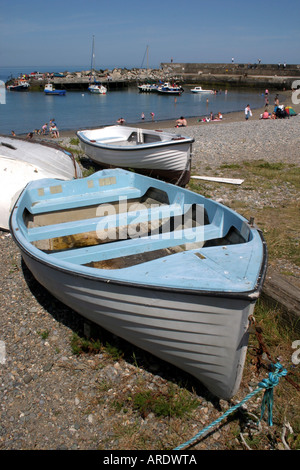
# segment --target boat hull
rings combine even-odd
[[[21,139],[5,137],[0,136],[0,179],[1,183],[0,188],[0,227],[5,230],[9,230],[9,216],[15,201],[28,182],[34,180],[49,177],[59,178],[64,180],[82,177],[82,173],[80,168],[71,154],[58,146],[47,145],[39,143],[29,142]]]
[[[105,94],[107,93],[107,89],[105,87],[101,86],[90,86],[88,89],[89,92],[93,94]]]
[[[11,213],[10,228],[14,240],[20,249],[23,259],[35,278],[53,295],[87,319],[194,376],[219,398],[230,399],[236,392],[240,385],[248,342],[248,321],[261,290],[266,270],[267,252],[261,233],[241,216],[225,206],[185,189],[131,172],[118,169],[100,171],[87,178],[64,182],[51,179],[32,181],[22,192]]]
[[[95,140],[86,138],[83,131],[77,132],[83,152],[92,160],[98,164],[106,168],[131,168],[141,173],[155,177],[160,177],[169,182],[176,183],[182,186],[186,185],[190,178],[193,139],[179,138],[177,141],[175,133],[173,141],[150,144],[139,145],[135,144],[123,146],[118,144],[112,145]]]
[[[248,343],[248,319],[254,308],[254,303],[241,299],[225,298],[214,296],[203,296],[180,293],[173,290],[168,291],[151,289],[91,279],[55,269],[42,263],[23,252],[21,256],[37,281],[62,302],[89,320],[140,348],[194,376],[212,393],[218,397],[228,399],[235,395],[240,385]]]
[[[66,91],[64,90],[56,90],[54,91],[45,91],[45,94],[48,95],[57,95],[62,96],[66,95]]]
[[[10,91],[22,92],[29,91],[29,86],[21,85],[18,85],[14,86],[9,86],[8,89]]]

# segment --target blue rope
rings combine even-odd
[[[210,430],[235,411],[254,396],[258,393],[265,389],[265,393],[262,402],[261,411],[261,415],[260,422],[263,417],[266,407],[268,410],[268,425],[271,426],[273,425],[272,419],[273,399],[273,390],[274,386],[278,385],[279,381],[279,377],[287,375],[287,370],[283,368],[279,362],[274,365],[275,371],[268,374],[268,378],[263,379],[258,385],[258,388],[249,394],[239,403],[232,407],[228,410],[221,416],[206,427],[185,443],[175,448],[174,450],[180,450],[185,447],[194,443],[197,439]]]

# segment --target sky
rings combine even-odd
[[[227,0],[204,1],[200,0],[172,0],[167,2],[154,0],[110,0],[52,0],[48,2],[33,0],[0,0],[0,66],[65,66],[86,65],[89,69],[91,62],[92,38],[95,37],[95,68],[134,67],[148,66],[152,68],[159,68],[161,62],[172,62],[229,63],[233,57],[236,63],[255,63],[259,59],[264,63],[300,63],[300,29],[299,25],[300,11],[300,0],[251,0],[251,2]],[[145,52],[148,45],[148,62]]]

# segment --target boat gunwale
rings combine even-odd
[[[111,278],[107,276],[95,276],[89,273],[74,271],[74,264],[65,268],[62,266],[41,258],[36,255],[24,245],[19,240],[12,227],[12,221],[20,200],[30,184],[30,181],[22,190],[10,214],[9,221],[9,230],[14,241],[21,251],[34,260],[51,268],[68,274],[72,276],[81,277],[99,282],[112,283],[118,285],[123,285],[136,288],[138,287],[150,290],[171,292],[169,291],[184,293],[190,295],[209,296],[226,298],[245,299],[252,301],[256,301],[262,290],[267,270],[268,252],[266,243],[261,230],[258,227],[249,225],[250,229],[255,230],[261,239],[262,245],[262,258],[260,268],[257,277],[255,285],[252,290],[244,291],[224,291],[182,288],[179,286],[174,287],[170,286],[161,286],[153,284],[146,284],[123,280]],[[22,233],[22,235],[30,247],[31,244]],[[16,231],[21,231],[16,222]]]
[[[142,150],[150,148],[156,149],[161,147],[177,145],[184,144],[188,144],[192,145],[196,140],[192,137],[184,136],[180,134],[171,134],[174,135],[172,140],[161,141],[155,142],[143,143],[126,147],[119,145],[110,144],[106,144],[101,142],[93,141],[85,137],[84,133],[87,130],[76,131],[77,136],[82,143],[91,147],[107,149],[107,150],[127,152],[136,151]],[[162,132],[160,131],[151,132],[151,135],[155,135],[154,132]],[[135,129],[134,127],[129,129]],[[95,129],[91,129],[92,132]]]
[[[267,261],[268,255],[267,250],[267,246],[261,231],[257,229],[257,231],[261,239],[263,252],[262,261],[255,288],[249,291],[243,291],[239,292],[227,291],[199,290],[201,289],[194,290],[178,287],[162,286],[145,284],[103,277],[97,277],[87,273],[80,273],[69,268],[65,268],[56,264],[47,261],[38,257],[31,251],[26,248],[17,238],[12,229],[12,221],[14,210],[10,214],[9,224],[10,232],[14,241],[22,253],[33,259],[33,260],[50,268],[67,274],[71,276],[88,279],[97,282],[107,283],[129,287],[145,289],[155,291],[175,292],[180,294],[215,297],[221,298],[242,299],[247,300],[251,302],[255,302],[261,293],[267,270]],[[16,209],[18,201],[15,206]]]

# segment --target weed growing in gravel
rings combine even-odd
[[[100,341],[96,341],[87,339],[81,337],[75,333],[73,333],[71,340],[71,345],[72,353],[76,355],[79,355],[84,353],[95,354],[99,353],[102,349],[102,345]]]
[[[89,354],[98,354],[104,351],[111,356],[114,361],[119,360],[123,356],[123,352],[115,346],[107,342],[106,341],[104,345],[99,339],[93,340],[95,339],[89,339],[80,337],[77,333],[73,333],[71,340],[71,347],[73,355],[78,355],[86,353]]]
[[[114,401],[113,406],[119,411],[126,410],[130,407],[137,412],[144,418],[151,413],[158,417],[182,417],[187,414],[188,414],[199,406],[198,400],[190,393],[185,389],[176,388],[171,384],[164,393],[150,390],[140,389],[132,393],[130,393],[123,399]]]
[[[45,329],[47,330],[41,331],[37,331],[37,334],[44,340],[46,340],[49,336],[50,333],[49,330]]]

